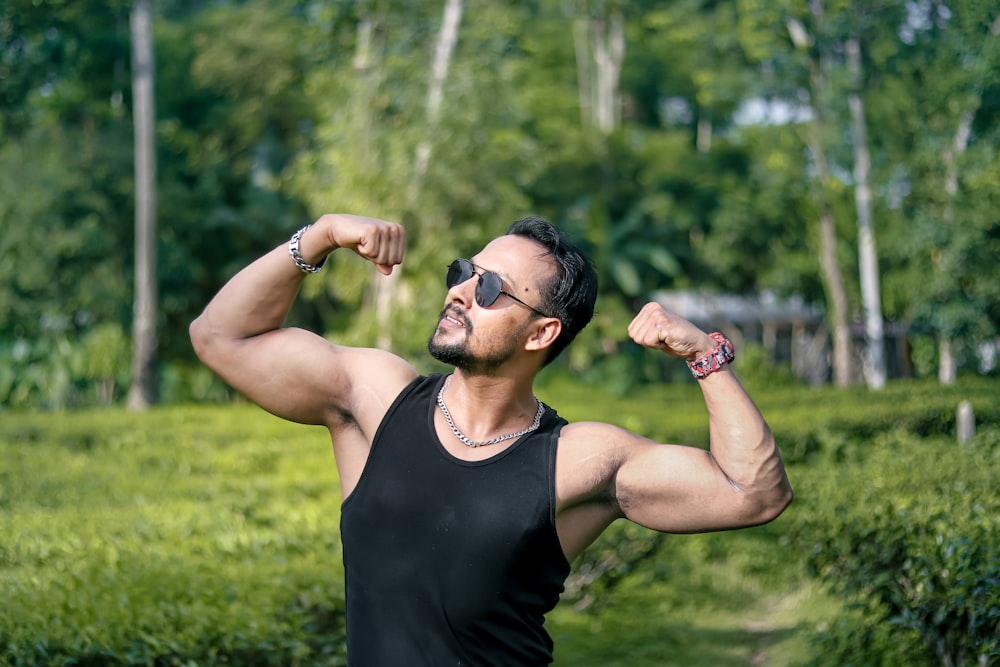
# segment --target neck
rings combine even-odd
[[[456,369],[443,396],[454,419],[465,435],[474,440],[485,440],[507,432],[518,430],[531,423],[538,408],[533,392],[533,376],[489,376],[471,375]]]

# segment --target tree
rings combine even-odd
[[[131,15],[133,100],[133,115],[135,131],[135,289],[134,300],[132,381],[128,394],[128,404],[131,409],[143,409],[156,401],[156,380],[155,371],[157,331],[156,188],[154,71],[151,0],[135,0]]]
[[[584,127],[595,127],[606,136],[620,125],[620,95],[619,84],[625,49],[623,18],[620,8],[607,8],[593,18],[586,13],[573,17],[573,33],[578,77],[579,103]]]
[[[850,89],[848,100],[850,110],[854,158],[854,182],[858,236],[858,245],[860,280],[866,339],[864,374],[867,385],[872,389],[882,389],[886,381],[886,370],[878,258],[875,236],[870,174],[871,162],[867,136],[867,124],[864,107],[860,40],[852,34],[844,43],[850,79]]]
[[[822,0],[811,3],[810,17],[813,25],[812,31],[807,30],[802,22],[793,16],[787,19],[788,33],[794,46],[804,55],[808,74],[809,106],[811,120],[807,121],[803,130],[803,139],[809,150],[815,172],[815,196],[817,201],[818,261],[827,298],[827,318],[832,330],[832,364],[834,385],[843,387],[851,384],[851,337],[847,314],[848,299],[838,257],[838,242],[833,195],[835,186],[830,172],[826,142],[832,115],[827,106],[831,93],[829,89],[829,46],[822,37],[826,29],[826,14]]]
[[[957,213],[967,194],[960,189],[964,155],[974,139],[973,126],[976,115],[983,103],[983,95],[991,79],[996,82],[996,69],[1000,62],[1000,19],[977,3],[959,2],[953,7],[959,14],[945,21],[948,37],[943,42],[958,52],[952,51],[962,63],[958,89],[948,105],[940,154],[944,182],[940,221],[947,238],[945,244],[933,258],[934,283],[937,290],[946,291],[945,298],[952,301],[967,301],[955,288],[954,278],[962,272],[961,257],[970,251],[956,227],[962,223],[960,217],[969,218],[969,212]],[[972,312],[964,312],[957,321],[941,321],[937,329],[939,345],[938,377],[941,384],[954,384],[957,373],[957,362],[953,348],[954,339],[971,330],[983,314],[973,305]],[[943,20],[945,8],[936,8]],[[966,223],[977,224],[967,218]]]
[[[1000,310],[994,270],[998,231],[995,207],[1000,184],[995,167],[1000,93],[1000,23],[992,4],[973,0],[947,2],[908,3],[899,27],[894,57],[890,64],[895,77],[883,80],[884,94],[875,98],[890,160],[897,165],[892,188],[899,193],[897,242],[888,247],[895,269],[887,277],[894,310],[913,323],[914,359],[920,372],[936,372],[942,384],[954,383],[961,361],[975,362],[977,344],[990,341],[1000,328]]]
[[[124,324],[128,319],[128,291],[120,277],[129,273],[128,253],[121,250],[130,238],[131,215],[123,214],[131,205],[131,144],[120,91],[128,85],[116,64],[125,60],[128,50],[126,5],[121,1],[67,3],[25,0],[12,0],[0,6],[0,256],[0,364],[13,371],[16,401],[23,405],[74,405],[82,396],[79,364],[64,362],[79,356],[80,339],[90,330],[106,322]],[[21,349],[33,350],[30,356],[16,354]]]
[[[342,257],[305,285],[291,318],[356,345],[390,337],[394,350],[421,360],[430,318],[439,310],[442,267],[455,256],[472,250],[525,212],[543,214],[579,237],[598,260],[604,306],[569,358],[574,373],[628,348],[619,323],[655,289],[776,290],[825,304],[833,341],[835,382],[851,380],[850,320],[871,309],[862,293],[881,294],[886,322],[913,322],[915,364],[948,382],[1000,328],[1000,284],[994,278],[1000,174],[995,167],[1000,115],[1000,53],[995,6],[982,0],[829,0],[719,3],[706,0],[574,0],[560,3],[451,0],[415,5],[381,0],[335,3],[265,0],[217,3],[162,0],[156,12],[156,211],[171,225],[157,230],[156,353],[164,379],[179,377],[191,357],[185,326],[228,276],[322,210],[353,210],[403,220],[411,234],[407,261],[394,279],[390,322],[376,314],[382,280]],[[103,325],[139,326],[140,258],[132,249],[142,199],[138,160],[139,85],[128,95],[129,12],[134,0],[9,0],[0,5],[0,349],[2,366],[29,343],[36,357],[64,349],[75,353]],[[864,227],[879,229],[877,290],[862,289]],[[749,121],[742,112],[755,104],[789,114]],[[88,397],[61,369],[51,384]],[[662,376],[635,363],[638,382]],[[119,279],[135,267],[136,293]],[[29,377],[26,360],[4,377]],[[45,239],[46,262],[36,262],[39,237]]]

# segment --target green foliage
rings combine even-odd
[[[818,447],[789,468],[797,500],[777,521],[745,531],[668,537],[619,522],[576,562],[566,597],[550,619],[558,663],[577,667],[745,664],[766,658],[772,664],[920,665],[934,659],[935,640],[956,657],[966,641],[966,661],[995,650],[996,571],[998,442],[995,382],[964,379],[946,391],[931,383],[891,383],[884,391],[784,388],[754,392],[782,447],[796,436]],[[117,410],[6,412],[0,422],[0,521],[5,531],[0,550],[0,665],[132,664],[343,665],[343,595],[338,523],[339,492],[333,460],[325,432],[280,421],[248,404],[219,407],[178,407],[135,414]],[[547,377],[539,395],[571,420],[594,419],[617,423],[662,441],[707,446],[705,407],[695,383],[644,388],[621,397],[557,374]],[[963,448],[953,444],[952,415],[959,397],[973,400],[980,426],[976,440]],[[843,603],[818,589],[805,577],[809,567],[826,581],[842,582]]]
[[[752,392],[759,390],[770,390],[782,388],[801,388],[801,383],[787,364],[780,364],[773,361],[771,354],[764,345],[754,343],[744,344],[739,356],[734,363],[734,369],[743,384]]]
[[[943,387],[935,382],[924,380],[894,381],[878,392],[863,389],[841,390],[825,387],[805,387],[778,389],[765,393],[759,404],[774,432],[786,462],[810,462],[820,456],[840,461],[856,460],[864,457],[880,434],[902,431],[921,437],[955,434],[956,411],[959,403],[967,398],[973,406],[977,424],[983,426],[1000,424],[1000,388],[994,379],[968,377],[954,387]]]
[[[136,415],[101,411],[70,413],[54,420],[50,414],[10,414],[0,422],[0,519],[6,529],[0,549],[0,665],[137,664],[344,665],[343,588],[337,528],[339,497],[331,453],[320,431],[307,432],[246,406],[222,410],[180,409]]]
[[[778,524],[795,526],[802,552],[812,553],[812,567],[819,568],[823,558],[832,561],[821,580],[844,583],[847,599],[860,602],[858,608],[838,622],[827,623],[821,633],[831,664],[917,665],[937,643],[951,656],[996,650],[985,642],[997,630],[996,579],[1000,523],[995,492],[998,450],[995,439],[1000,422],[998,386],[993,380],[968,380],[948,391],[931,382],[896,382],[879,392],[773,385],[756,387],[753,391],[788,464],[806,464],[799,475],[791,474],[798,498]],[[564,384],[553,378],[543,391],[567,418],[614,422],[663,442],[707,445],[706,417],[695,384],[636,389],[625,400],[595,403],[587,386]],[[624,523],[609,530],[580,557],[567,584],[566,604],[598,614],[622,585],[676,557],[674,541]],[[984,431],[979,447],[957,448],[946,473],[935,478],[943,447],[954,448],[955,411],[960,400],[971,396],[979,429]],[[729,553],[718,537],[704,537],[708,553]],[[873,625],[873,619],[902,625],[904,631],[891,632]],[[922,593],[891,589],[907,580]],[[893,502],[909,509],[906,517],[897,516]],[[880,596],[894,596],[891,614]],[[970,509],[969,496],[983,501]],[[968,592],[951,598],[960,585]],[[924,533],[930,524],[938,533]],[[946,581],[934,578],[946,571]]]
[[[990,272],[997,253],[995,156],[999,49],[989,2],[958,0],[947,4],[829,2],[821,21],[802,2],[504,3],[467,0],[437,115],[428,114],[431,53],[441,25],[441,6],[252,0],[237,3],[161,2],[155,18],[159,220],[159,353],[167,369],[193,361],[185,327],[227,278],[317,214],[330,210],[369,213],[403,221],[411,237],[389,320],[375,316],[376,275],[338,257],[323,275],[310,281],[292,315],[295,322],[340,339],[368,345],[389,335],[394,349],[420,364],[430,323],[440,306],[441,264],[473,250],[525,213],[543,214],[577,236],[596,259],[602,286],[600,331],[582,340],[569,366],[609,381],[628,376],[620,392],[665,374],[631,354],[606,362],[608,356],[626,349],[621,332],[638,305],[657,289],[694,286],[741,293],[767,288],[823,304],[813,224],[818,214],[815,156],[802,145],[811,128],[823,132],[830,176],[822,191],[836,218],[849,305],[857,302],[850,156],[841,43],[849,34],[861,37],[885,312],[895,322],[913,322],[921,336],[951,336],[959,354],[993,338],[1000,325],[1000,288]],[[78,346],[91,329],[109,322],[131,330],[132,190],[128,2],[12,0],[0,8],[0,349],[52,334]],[[618,13],[623,18],[624,60],[613,98],[618,122],[610,129],[592,126],[594,99],[614,78],[590,56]],[[802,91],[810,89],[810,61],[831,84],[818,102],[822,119],[804,119]],[[969,135],[950,172],[943,161],[967,116]],[[792,48],[789,30],[796,22],[815,32],[811,48]],[[752,117],[745,110],[764,101],[793,120]],[[426,147],[430,156],[426,171],[418,172],[416,154]],[[172,387],[174,395],[200,393]]]
[[[825,640],[828,649],[824,664],[854,664],[857,649],[843,635],[857,636],[859,628],[897,626],[903,630],[892,634],[891,642],[885,631],[869,635],[867,651],[884,651],[896,657],[891,664],[917,664],[907,661],[922,655],[921,664],[987,664],[1000,658],[1000,500],[996,493],[1000,472],[1000,429],[994,426],[966,445],[956,445],[953,440],[936,437],[919,439],[902,432],[884,433],[860,459],[841,466],[835,479],[811,479],[811,493],[795,516],[801,528],[799,537],[812,571],[857,609],[851,621],[831,630]]]
[[[18,338],[8,345],[0,345],[0,407],[15,407],[38,406],[46,408],[61,408],[77,404],[80,395],[78,381],[82,375],[82,358],[80,352],[65,335],[50,333],[49,335],[32,340]]]
[[[118,383],[127,382],[127,374],[131,357],[131,346],[130,341],[120,327],[114,323],[105,323],[89,331],[82,340],[83,374],[85,378],[95,382],[100,402],[106,406],[111,403],[115,393],[115,388]]]

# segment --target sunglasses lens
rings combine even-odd
[[[476,291],[476,298],[477,302],[481,307],[488,308],[496,301],[502,289],[502,282],[500,278],[496,273],[490,272],[485,272],[480,277]]]
[[[502,290],[502,280],[498,274],[491,272],[485,272],[479,276],[475,291],[475,297],[479,306],[486,308],[491,306],[497,299]],[[449,289],[468,280],[475,274],[475,268],[472,262],[466,259],[457,259],[449,265],[446,277],[446,284]]]
[[[473,264],[467,260],[461,259],[457,259],[449,265],[446,277],[446,287],[450,288],[467,280],[473,275]]]

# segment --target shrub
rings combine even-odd
[[[962,400],[969,400],[973,406],[978,427],[1000,426],[1000,388],[994,379],[969,377],[949,388],[932,381],[894,381],[878,392],[861,387],[846,389],[815,387],[770,391],[760,396],[758,403],[774,432],[786,463],[809,462],[819,455],[821,460],[850,461],[863,459],[881,434],[904,431],[918,437],[955,436],[956,409]]]
[[[224,407],[162,407],[139,414],[113,410],[35,413],[3,412],[0,419],[0,665],[344,664],[342,571],[339,551],[337,478],[326,432],[284,422],[243,403]],[[779,521],[750,531],[673,539],[620,522],[577,562],[567,601],[622,599],[652,581],[700,581],[695,600],[672,599],[669,604],[699,606],[716,595],[717,582],[698,568],[707,562],[754,579],[746,588],[758,599],[760,581],[793,586],[802,565],[788,545],[789,533],[805,548],[814,572],[856,607],[826,628],[816,647],[831,665],[939,665],[937,646],[953,660],[994,659],[996,573],[998,441],[996,386],[964,379],[955,389],[928,383],[892,383],[882,392],[820,388],[781,389],[755,395],[787,456],[793,442],[811,443],[790,468],[798,499]],[[619,400],[585,385],[554,378],[538,392],[571,420],[593,419],[617,423],[660,441],[708,445],[707,414],[696,383],[642,388]],[[954,406],[967,395],[973,400],[980,429],[973,443],[958,448],[952,440]]]
[[[0,665],[345,665],[342,572],[337,522],[339,502],[333,459],[325,433],[280,421],[249,405],[224,409],[159,409],[140,414],[101,410],[66,413],[5,414],[0,423],[0,523],[4,528],[0,559]]]
[[[836,476],[814,476],[809,491],[813,500],[796,513],[811,570],[856,609],[858,624],[847,624],[825,637],[829,664],[858,664],[847,651],[855,651],[857,642],[840,641],[837,637],[848,631],[852,637],[873,637],[869,627],[895,626],[906,631],[893,634],[891,643],[877,637],[872,640],[893,654],[906,656],[902,664],[912,664],[913,655],[920,653],[928,664],[991,664],[1000,657],[1000,498],[996,493],[1000,480],[1000,429],[994,428],[982,432],[971,444],[959,446],[944,437],[921,439],[905,433],[892,433],[879,437],[864,462],[841,466]]]

